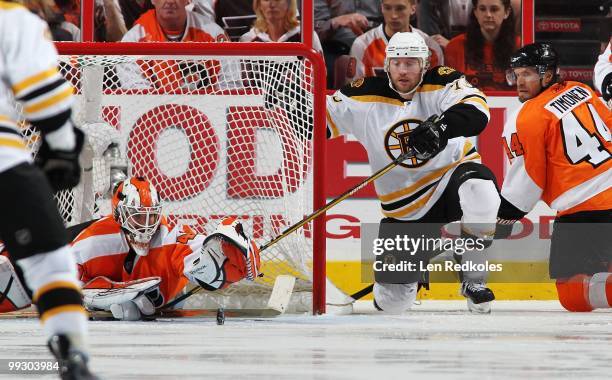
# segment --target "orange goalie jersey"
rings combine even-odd
[[[85,283],[98,276],[104,276],[113,281],[122,282],[156,276],[161,277],[160,290],[165,303],[174,298],[186,285],[189,281],[184,272],[185,262],[191,254],[198,254],[205,238],[203,235],[196,234],[187,226],[180,226],[170,229],[165,218],[162,218],[158,232],[151,240],[149,253],[145,256],[137,255],[131,251],[118,223],[109,215],[93,223],[80,233],[72,242],[78,267],[79,280]]]
[[[612,209],[612,146],[610,130],[612,123],[612,113],[596,95],[591,88],[581,83],[569,81],[552,85],[536,97],[525,102],[510,118],[505,126],[502,140],[510,165],[503,184],[502,196],[517,208],[528,213],[540,198],[558,212],[558,216],[589,210],[603,210]]]

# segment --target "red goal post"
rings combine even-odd
[[[129,95],[148,95],[153,104],[158,104],[158,97],[166,90],[173,96],[190,95],[189,102],[194,102],[201,94],[203,99],[212,93],[239,97],[258,96],[271,104],[283,104],[277,107],[286,108],[276,114],[291,113],[286,107],[302,111],[292,118],[288,116],[271,116],[277,118],[285,117],[284,128],[296,123],[304,123],[303,103],[312,103],[312,107],[306,109],[313,114],[306,117],[308,123],[312,122],[313,133],[308,138],[312,143],[312,160],[306,158],[306,163],[292,165],[298,171],[309,170],[312,177],[312,211],[325,205],[324,187],[326,132],[325,107],[325,65],[321,56],[312,49],[301,43],[67,43],[56,43],[62,62],[71,66],[62,70],[79,82],[84,74],[72,73],[83,67],[98,65],[123,65],[128,64],[143,68],[142,61],[159,62],[165,60],[173,63],[178,60],[206,62],[197,67],[208,66],[208,62],[230,61],[239,62],[241,69],[247,67],[255,72],[233,81],[241,83],[256,83],[264,88],[256,88],[249,85],[220,89],[213,86],[195,89],[166,89],[158,87],[154,89],[101,89],[95,97],[112,93],[130,101]],[[325,262],[325,214],[315,219],[309,233],[312,238],[312,313],[317,314],[325,313],[325,287],[326,283]],[[263,77],[256,71],[264,65],[278,66],[289,61],[294,62],[292,67],[299,67],[300,73],[292,73],[286,69],[282,75]],[[281,135],[277,140],[282,141],[293,138],[293,132],[281,131],[275,132]],[[297,180],[292,178],[282,191],[293,192],[292,183],[300,180],[300,173]],[[264,236],[258,239],[261,245],[276,236]],[[300,153],[300,149],[289,144],[292,155]],[[251,195],[251,199],[273,197],[265,194],[257,196]],[[292,93],[299,93],[303,98],[290,99]],[[108,116],[100,114],[98,121],[107,121]],[[151,144],[143,146],[145,150],[155,147]],[[233,146],[228,146],[225,153],[230,154]],[[136,113],[145,113],[147,105],[143,108]],[[203,139],[201,145],[214,141]],[[297,78],[297,84],[286,82]],[[244,111],[250,115],[257,112],[250,110]],[[76,93],[81,95],[82,89],[77,88]],[[179,118],[171,123],[182,122]],[[282,158],[288,153],[280,152]],[[269,101],[275,95],[278,99]],[[289,220],[287,225],[297,221]],[[103,112],[113,108],[108,106]],[[217,143],[221,150],[225,148]],[[125,127],[117,124],[116,128]],[[97,120],[86,120],[91,123]],[[276,84],[270,85],[270,80]],[[267,113],[269,109],[260,112]],[[158,107],[155,112],[160,112]]]

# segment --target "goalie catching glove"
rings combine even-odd
[[[185,274],[191,282],[197,283],[206,290],[212,291],[226,287],[243,279],[253,281],[260,276],[260,252],[255,243],[245,235],[242,224],[235,218],[226,218],[220,224],[215,231],[204,239],[201,250],[185,258]]]
[[[433,115],[423,122],[409,134],[408,147],[413,150],[416,158],[420,160],[427,160],[434,157],[446,147],[448,142],[448,126],[444,121],[444,115],[441,116]]]

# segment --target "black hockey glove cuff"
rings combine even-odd
[[[498,211],[498,214],[494,239],[503,239],[508,238],[511,234],[514,223],[523,218],[527,213],[519,209],[507,200],[502,196],[501,201],[500,207]]]
[[[604,79],[601,86],[602,96],[605,101],[608,101],[612,99],[612,73],[609,73]]]
[[[410,133],[408,143],[409,148],[411,148],[415,154],[416,158],[422,160],[427,160],[434,157],[446,147],[448,142],[448,126],[444,121],[444,115],[441,116],[433,115],[422,123]]]
[[[79,155],[83,147],[85,136],[81,130],[75,128],[74,131],[76,140],[74,149],[68,151],[51,149],[44,138],[35,159],[36,165],[40,167],[47,177],[52,187],[55,192],[72,188],[79,184],[81,170],[79,162]]]

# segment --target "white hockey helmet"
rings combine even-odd
[[[120,182],[115,191],[112,200],[112,210],[114,219],[120,224],[126,235],[128,241],[130,245],[139,256],[147,256],[149,249],[149,244],[152,238],[158,230],[161,220],[161,213],[162,209],[156,189],[150,182],[141,177],[131,177],[121,182]]]
[[[393,35],[389,41],[386,48],[385,66],[384,67],[385,71],[388,72],[390,59],[395,58],[407,57],[420,58],[422,63],[423,70],[426,70],[429,64],[429,59],[430,53],[429,48],[422,36],[417,33],[411,32],[398,32]]]

